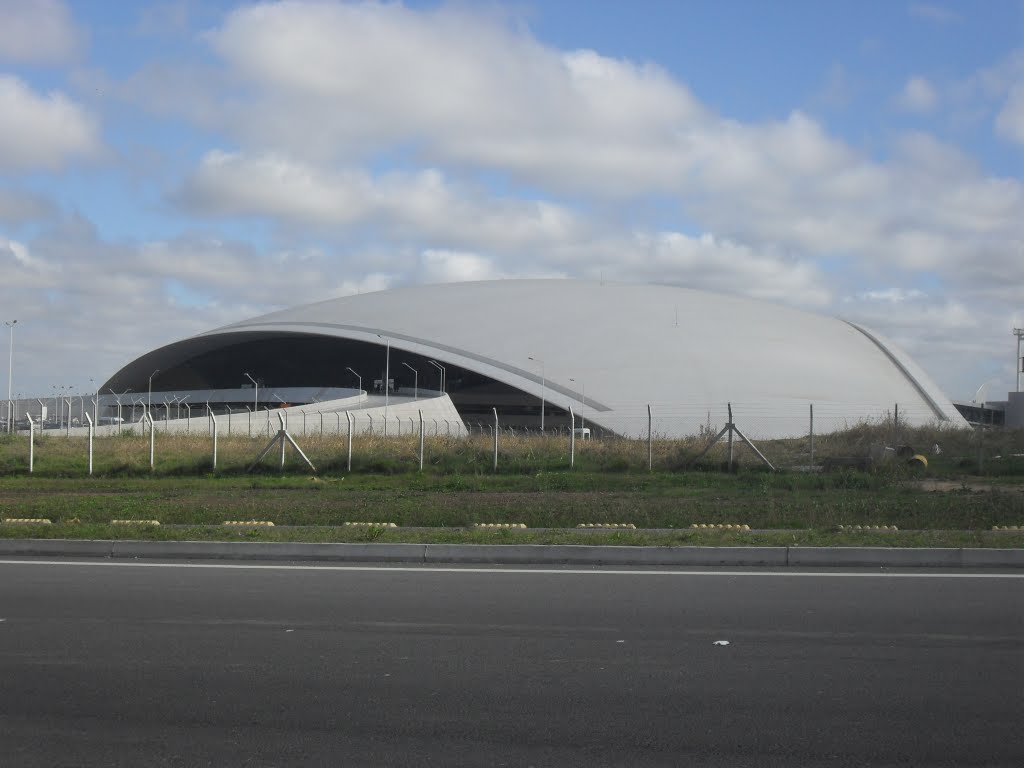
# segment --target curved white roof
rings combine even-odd
[[[813,404],[818,432],[867,419],[879,419],[898,405],[901,420],[913,424],[941,421],[966,424],[951,403],[912,359],[877,334],[847,322],[748,299],[676,287],[561,280],[505,280],[412,287],[352,296],[288,309],[219,328],[194,339],[241,332],[296,332],[382,343],[380,337],[389,338],[392,346],[474,371],[581,414],[587,421],[628,436],[647,434],[647,406],[651,407],[656,435],[673,436],[692,434],[707,423],[723,425],[727,401],[733,404],[736,422],[750,438],[806,434],[809,406]]]

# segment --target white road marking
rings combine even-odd
[[[154,562],[91,560],[0,560],[0,565],[24,565],[78,567],[169,568],[287,571],[343,571],[393,573],[494,574],[582,575],[589,576],[615,575],[626,576],[686,576],[709,577],[858,578],[1024,579],[1024,573],[983,573],[937,572],[920,573],[908,571],[793,571],[745,570],[700,570],[610,569],[596,566],[592,569],[565,568],[451,567],[417,566],[398,564],[391,566],[207,563]]]

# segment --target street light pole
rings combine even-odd
[[[414,400],[418,400],[418,371],[406,362],[404,362],[401,364],[408,368],[414,372]]]
[[[258,382],[248,373],[243,374],[253,383],[255,388],[254,405],[254,410],[258,410]]]
[[[362,392],[362,379],[360,375],[350,367],[346,366],[346,370],[352,373],[357,377],[358,381],[358,388],[361,394]]]
[[[540,428],[541,432],[545,432],[545,413],[546,387],[545,364],[543,360],[532,357],[528,357],[529,360],[539,363],[541,368],[542,382],[541,409],[541,419]]]
[[[149,377],[148,385],[147,408],[147,413],[151,413],[151,403],[152,385],[152,381],[156,374],[159,373],[160,369],[156,369]]]
[[[428,360],[428,362],[435,367],[441,372],[440,385],[440,389],[442,393],[446,393],[446,367],[440,364],[434,360]]]
[[[13,366],[13,335],[14,327],[18,322],[16,319],[11,321],[5,321],[5,325],[10,329],[9,352],[8,398],[8,408],[7,425],[9,433],[13,431],[12,400],[11,402],[12,388]]]

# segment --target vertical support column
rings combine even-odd
[[[148,410],[145,414],[145,418],[149,426],[150,446],[149,459],[151,472],[155,470],[155,428],[154,421]]]
[[[810,406],[810,463],[812,468],[814,465],[815,452],[814,433],[814,415],[813,402]]]
[[[287,431],[285,419],[279,411],[278,417],[280,424],[279,440],[280,444],[279,463],[279,471],[283,472],[285,467],[286,455],[286,446],[287,442],[285,438]]]
[[[574,468],[575,444],[575,417],[571,406],[569,406],[570,420],[571,424],[570,429],[570,469]]]
[[[424,424],[422,410],[419,410],[419,471],[423,472],[424,460]]]
[[[209,417],[212,435],[212,469],[216,471],[218,456],[218,425],[215,415],[210,411],[208,415]],[[230,423],[230,415],[229,417],[229,425]]]
[[[731,406],[731,403],[727,404],[728,410],[728,465],[728,471],[731,473],[733,469],[734,453],[734,439],[733,418]]]
[[[898,448],[899,438],[899,407],[897,402],[894,406],[894,428],[893,437],[894,447]]]
[[[496,473],[498,467],[498,445],[499,423],[498,416],[496,408],[493,408],[494,418],[493,441],[493,468]]]
[[[88,412],[84,414],[88,424],[88,473],[91,477],[93,473],[93,468],[94,464],[93,459],[94,455],[93,451],[94,441],[94,423],[92,417]]]
[[[347,471],[351,473],[352,461],[353,427],[353,418],[350,412],[346,411],[345,413],[348,425],[347,444]]]
[[[32,419],[30,413],[29,415],[26,410],[26,417],[29,422],[29,473],[32,474],[34,470],[34,447],[35,423]]]

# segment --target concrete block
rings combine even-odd
[[[115,541],[112,556],[122,558],[266,560],[288,561],[301,560],[363,562],[423,562],[423,544],[353,544],[331,543],[275,542],[167,542],[145,541]]]
[[[681,566],[742,565],[785,566],[787,550],[783,547],[647,547],[568,545],[466,545],[432,544],[424,546],[426,562],[440,563],[597,565]]]
[[[850,566],[879,567],[960,567],[962,550],[955,548],[895,548],[873,547],[788,547],[788,565],[794,567],[839,567]]]
[[[966,548],[962,551],[962,564],[965,568],[988,567],[1024,568],[1024,549],[996,549]]]
[[[0,555],[7,556],[42,556],[65,557],[111,557],[112,542],[107,540],[76,540],[46,539],[0,539]]]

